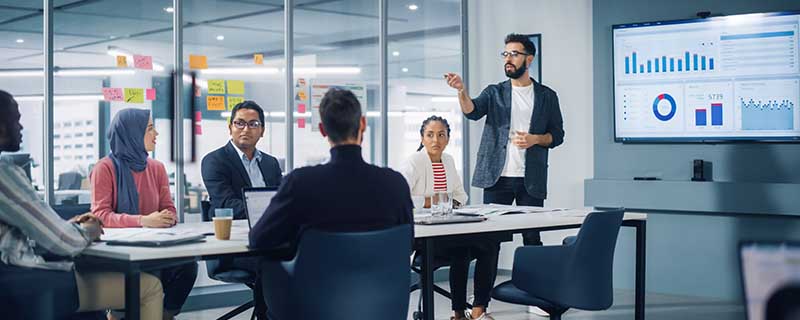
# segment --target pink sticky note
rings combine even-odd
[[[305,118],[298,118],[297,121],[298,128],[302,129],[305,128],[305,124],[306,124]]]
[[[298,112],[301,113],[305,113],[306,111],[306,105],[304,104],[298,104]]]
[[[147,88],[146,91],[146,100],[148,100],[152,101],[156,99],[156,89],[154,88]]]
[[[102,88],[103,95],[105,101],[124,101],[124,93],[122,88]]]
[[[202,112],[200,111],[196,111],[195,114],[195,121],[198,122],[202,121]]]
[[[200,124],[196,124],[195,127],[195,135],[202,135],[202,125]]]
[[[136,55],[134,55],[134,67],[138,69],[141,69],[152,70],[153,68],[152,56]]]

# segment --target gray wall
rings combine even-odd
[[[702,159],[714,162],[714,180],[738,183],[751,183],[752,187],[736,194],[719,193],[707,200],[713,203],[725,203],[728,199],[745,197],[758,201],[768,196],[758,183],[800,183],[800,144],[622,144],[613,142],[613,103],[611,25],[624,23],[693,18],[698,11],[710,11],[715,14],[738,14],[743,13],[800,10],[800,0],[766,1],[731,0],[727,1],[595,0],[593,6],[594,93],[594,179],[631,180],[633,176],[656,175],[665,180],[688,181],[691,176],[691,163],[693,159]],[[800,219],[788,217],[771,217],[728,215],[724,212],[697,214],[682,212],[660,212],[650,215],[648,223],[647,290],[653,292],[713,297],[734,301],[741,300],[737,247],[739,241],[745,239],[787,239],[800,240]],[[617,287],[632,287],[630,257],[633,234],[628,231],[622,231],[615,277]],[[669,197],[670,193],[654,195],[654,197]]]

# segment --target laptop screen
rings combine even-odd
[[[272,198],[277,193],[277,188],[265,187],[267,188],[244,188],[244,195],[249,226],[252,228],[258,221],[264,213],[266,209],[269,205]]]
[[[785,298],[795,295],[800,288],[800,244],[772,243],[743,243],[740,248],[740,257],[745,301],[749,320],[766,320],[768,312],[773,315],[777,312],[784,315],[793,314],[789,319],[799,319],[793,317],[800,317],[800,306],[793,302],[794,310],[786,310]],[[780,319],[787,319],[780,315]]]

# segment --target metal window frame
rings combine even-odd
[[[54,0],[43,0],[44,65],[43,120],[43,160],[45,195],[45,202],[52,206],[55,205],[53,130],[54,105],[53,101],[54,91],[53,4]],[[174,98],[174,134],[176,146],[175,151],[175,202],[180,222],[184,221],[184,200],[185,186],[183,144],[184,146],[183,73],[183,13],[182,0],[173,0],[173,46],[175,75],[173,84]],[[294,137],[293,133],[294,85],[293,80],[294,36],[294,0],[284,0],[284,46],[286,97],[285,135],[286,139],[286,174],[294,168]],[[380,105],[380,137],[381,165],[388,166],[389,160],[388,123],[388,40],[389,0],[379,0],[379,63],[380,83],[379,87]],[[466,84],[469,80],[468,0],[461,0],[460,5],[461,23],[460,27],[462,54],[462,77]],[[462,121],[462,162],[463,182],[465,186],[469,185],[470,177],[470,148],[469,121]]]

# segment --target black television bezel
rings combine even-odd
[[[757,15],[763,17],[770,17],[792,15],[800,15],[800,10],[795,11],[785,11],[758,13],[749,13],[719,16],[704,18],[683,19],[633,23],[617,24],[612,25],[610,34],[611,40],[612,80],[611,84],[612,96],[612,126],[614,142],[626,144],[741,144],[754,143],[791,144],[800,143],[800,135],[796,136],[772,137],[632,137],[618,137],[616,129],[616,118],[617,113],[616,102],[615,56],[614,31],[618,29],[623,29],[656,26],[679,24],[698,23],[723,20],[738,16],[748,16]]]

